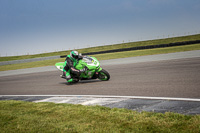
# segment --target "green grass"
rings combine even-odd
[[[119,52],[103,54],[94,55],[97,59],[104,60],[106,60],[120,58],[132,57],[148,55],[162,54],[171,53],[180,52],[196,50],[200,50],[200,44],[193,44],[195,45],[179,46],[174,47],[160,48],[153,49],[139,50],[133,51]]]
[[[200,40],[200,34],[195,35],[185,36],[180,37],[176,37],[163,39],[151,40],[136,42],[125,43],[112,45],[103,46],[87,48],[82,49],[78,49],[79,52],[84,53],[93,52],[109,50],[115,49],[126,48],[141,46],[155,45],[158,44],[165,44],[177,42],[190,41],[196,40]],[[40,54],[32,55],[17,56],[5,57],[0,57],[0,62],[5,61],[17,60],[33,58],[42,57],[52,56],[63,55],[69,54],[70,51],[68,50],[64,51],[56,52]]]
[[[173,47],[161,48],[153,49],[141,50],[133,51],[119,52],[103,54],[93,55],[99,60],[104,60],[120,58],[132,57],[139,56],[148,55],[161,54],[170,53],[186,51],[196,50],[200,50],[200,44],[192,44],[194,45],[179,46]],[[65,59],[64,58],[60,58],[60,59],[47,60],[43,61],[31,62],[18,64],[14,64],[8,65],[0,66],[0,71],[12,70],[28,68],[38,67],[47,66],[51,66],[58,62],[64,62]]]
[[[165,113],[165,114],[149,112],[138,112],[125,109],[119,109],[115,108],[111,109],[106,107],[98,106],[87,106],[67,104],[42,103],[38,103],[18,101],[0,101],[0,127],[1,133],[14,132],[16,133],[21,132],[27,133],[28,132],[78,132],[142,132],[186,132],[184,133],[193,132],[198,133],[200,130],[200,115],[191,116],[174,113]]]

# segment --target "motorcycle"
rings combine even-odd
[[[79,82],[79,80],[97,79],[104,81],[108,81],[110,79],[110,75],[107,71],[100,67],[100,63],[95,57],[87,56],[83,56],[83,59],[79,60],[79,61],[75,67],[76,69],[80,70],[84,68],[86,68],[86,70],[83,74],[82,72],[78,78],[76,74],[71,73],[71,77],[73,78],[77,78],[78,80],[73,82]],[[60,62],[55,64],[56,68],[60,70],[61,71],[63,71],[64,63],[65,62]]]

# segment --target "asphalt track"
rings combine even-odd
[[[115,59],[115,61],[110,63],[102,62],[102,67],[110,73],[111,77],[110,81],[89,80],[81,81],[76,84],[68,85],[65,80],[58,76],[62,73],[54,68],[50,71],[40,72],[42,71],[32,73],[12,75],[8,74],[7,76],[4,75],[0,76],[0,100],[11,99],[23,99],[33,101],[37,101],[37,99],[41,99],[41,101],[59,102],[70,101],[69,96],[67,100],[66,97],[51,97],[54,95],[60,96],[69,95],[77,95],[71,101],[83,104],[100,101],[102,105],[110,107],[118,107],[141,110],[150,111],[157,109],[158,112],[173,111],[188,114],[200,114],[200,102],[196,102],[200,100],[200,56],[199,51],[196,51],[197,55],[193,57],[185,56],[185,52],[181,57],[172,58],[173,54],[166,54],[153,56],[149,56],[145,62],[144,57],[121,59]],[[108,96],[121,96],[156,97],[171,97],[179,100],[171,102],[165,99],[144,100],[144,98],[134,99],[129,99],[125,97],[121,98],[114,97],[115,102],[108,104],[106,100],[110,101],[113,99],[105,98],[94,99],[89,97],[83,98],[84,95],[91,96],[97,95]],[[188,101],[182,102],[181,103],[180,98],[198,99],[193,102]],[[20,95],[23,97],[10,97],[7,95]],[[160,57],[162,56],[167,59],[155,59],[156,57]],[[35,97],[37,95],[47,95],[43,97]],[[140,60],[135,62],[129,59]],[[31,95],[27,98],[22,96]],[[30,100],[34,96],[34,100]],[[79,101],[86,101],[84,102],[77,102]],[[187,110],[183,110],[184,107]],[[80,96],[83,96],[81,99]]]
[[[82,81],[76,84],[68,85],[65,80],[60,78],[59,76],[61,73],[57,70],[49,72],[45,72],[26,74],[20,75],[8,76],[0,77],[0,94],[3,95],[106,95],[129,96],[142,96],[161,97],[196,98],[200,98],[200,58],[187,58],[181,59],[162,61],[158,61],[141,63],[135,63],[115,65],[111,65],[103,66],[111,75],[111,79],[108,81],[90,80]]]

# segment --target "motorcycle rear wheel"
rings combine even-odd
[[[103,81],[108,81],[110,79],[110,75],[106,70],[102,69],[99,73],[98,78],[99,79]]]

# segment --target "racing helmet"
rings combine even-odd
[[[79,56],[79,53],[76,51],[71,51],[70,54],[71,58],[77,60]]]

